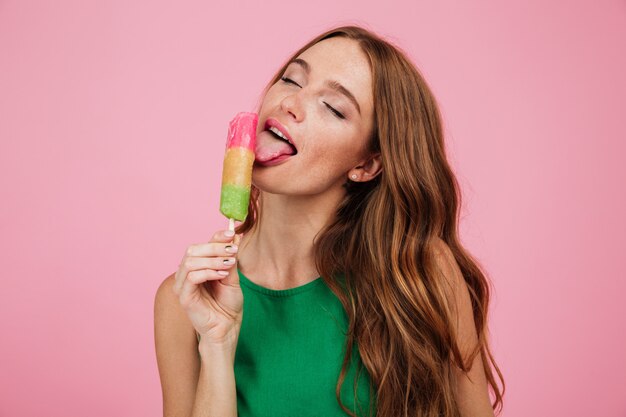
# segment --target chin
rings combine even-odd
[[[262,192],[274,194],[284,194],[285,183],[280,184],[280,178],[276,176],[272,177],[271,173],[264,172],[262,173],[253,171],[252,180],[252,184],[258,189]]]

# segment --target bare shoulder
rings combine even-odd
[[[175,273],[172,273],[161,282],[157,289],[154,302],[155,331],[157,326],[163,326],[172,327],[170,330],[185,328],[186,315],[179,303],[178,297],[174,292],[173,287],[175,283]]]
[[[198,354],[196,333],[184,310],[180,305],[178,297],[173,290],[175,280],[174,272],[162,281],[156,291],[154,303],[154,332],[156,356],[162,391],[164,416],[177,415],[189,415],[194,401],[200,366],[200,359]]]
[[[439,258],[443,258],[449,261],[450,258],[454,259],[454,255],[453,255],[452,251],[448,245],[442,238],[436,237],[433,242],[433,247],[435,256]]]
[[[160,284],[157,289],[155,301],[161,303],[165,301],[172,296],[175,295],[173,291],[173,286],[175,282],[175,273],[172,273],[163,280]]]
[[[472,304],[469,289],[461,270],[450,247],[441,239],[437,237],[433,249],[436,266],[444,282],[443,286],[451,308],[454,315],[453,319],[458,325],[457,330],[461,337],[461,341],[471,344],[477,340],[474,325]]]
[[[453,292],[459,295],[458,292],[462,293],[468,290],[461,271],[452,251],[445,241],[437,237],[434,242],[433,248],[434,254],[437,264],[437,266],[447,280],[448,284],[452,287]]]
[[[466,361],[478,342],[470,291],[452,251],[443,240],[437,239],[434,246],[434,251],[438,269],[442,272],[450,292],[449,296],[453,313],[452,321],[455,325],[455,331],[461,352]],[[490,417],[494,415],[490,402],[481,353],[474,357],[467,374],[454,365],[453,369],[455,376],[455,392],[462,416],[483,416]]]
[[[175,283],[175,273],[172,273],[163,280],[158,287],[156,292],[155,299],[155,313],[157,309],[162,310],[175,309],[178,302],[177,297],[173,290],[173,287]]]
[[[433,253],[436,265],[442,283],[442,287],[450,309],[453,315],[452,319],[457,323],[456,331],[464,336],[464,342],[471,344],[476,341],[471,298],[468,286],[464,278],[461,270],[452,251],[445,241],[439,238],[434,241],[433,249]]]
[[[157,347],[161,344],[167,344],[174,340],[178,343],[182,343],[187,341],[196,341],[196,333],[184,310],[181,306],[178,298],[173,289],[175,282],[175,274],[173,273],[162,281],[157,289],[154,302],[154,311],[155,341]]]

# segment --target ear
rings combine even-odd
[[[363,182],[371,180],[381,173],[382,169],[382,163],[380,153],[376,153],[369,156],[368,158],[348,172],[348,177],[351,181],[358,182]]]

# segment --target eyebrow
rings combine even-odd
[[[350,91],[337,81],[333,80],[326,81],[326,86],[335,91],[345,96],[353,103],[357,110],[360,116],[361,112],[359,104],[355,97]],[[289,62],[287,66],[293,63],[299,64],[303,68],[307,75],[309,75],[311,71],[311,67],[309,63],[303,59],[299,58],[295,58]]]

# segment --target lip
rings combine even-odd
[[[284,154],[276,158],[263,162],[256,161],[254,162],[254,166],[268,167],[280,164],[289,159],[294,155],[288,155]]]
[[[296,148],[296,153],[297,151],[297,147],[289,133],[287,129],[277,120],[273,118],[268,118],[265,123],[264,128],[264,130],[268,130],[271,126],[277,129],[287,138],[288,142]]]

